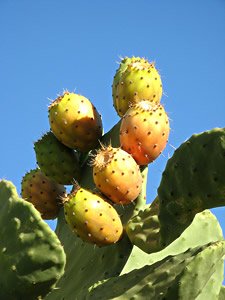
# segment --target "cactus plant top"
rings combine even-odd
[[[114,107],[122,118],[109,132],[102,136],[102,123],[100,115],[92,103],[85,97],[67,91],[49,106],[49,120],[52,132],[48,133],[34,145],[38,162],[43,170],[35,169],[22,183],[22,194],[25,199],[19,199],[12,184],[4,180],[0,181],[0,268],[5,271],[5,277],[0,276],[0,299],[15,300],[23,299],[68,300],[99,299],[106,300],[113,299],[124,300],[145,299],[154,300],[219,300],[224,299],[223,274],[225,251],[225,242],[218,222],[211,212],[206,209],[225,205],[225,129],[217,128],[193,136],[179,147],[168,161],[154,201],[150,205],[146,203],[146,193],[148,165],[158,157],[166,145],[170,129],[167,115],[160,103],[162,92],[161,78],[153,63],[137,57],[123,59],[114,78],[113,87]],[[59,217],[55,235],[41,218],[50,217]],[[72,184],[74,178],[80,182],[73,186],[68,196],[62,197],[65,190],[61,184]],[[60,190],[59,204],[51,215],[46,209],[55,205],[55,197],[49,197]],[[50,188],[46,189],[47,179],[52,181]]]

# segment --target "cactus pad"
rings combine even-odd
[[[181,300],[190,299],[197,299],[200,293],[204,292],[204,288],[208,288],[207,284],[216,271],[216,267],[219,262],[222,263],[225,252],[225,243],[221,241],[221,242],[212,243],[202,247],[197,247],[175,256],[169,256],[162,260],[152,265],[147,265],[139,269],[136,269],[128,273],[108,280],[91,289],[87,299],[99,300],[114,299],[120,300],[125,299],[148,299],[161,300],[165,299],[172,300],[177,299]]]
[[[158,191],[160,202],[159,218],[161,226],[162,245],[167,245],[179,236],[185,228],[189,226],[193,219],[195,214],[204,210],[225,205],[225,129],[215,128],[215,129],[194,135],[177,149],[171,159],[168,160]]]
[[[65,261],[65,255],[62,247],[56,235],[42,219],[40,215],[34,207],[29,203],[18,197],[15,187],[9,181],[1,180],[0,183],[0,234],[1,238],[0,243],[0,268],[3,276],[0,276],[0,299],[14,300],[23,299],[35,300],[44,296],[54,288],[57,281],[62,275],[64,271]]]

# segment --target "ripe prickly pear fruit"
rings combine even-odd
[[[38,169],[31,170],[30,172],[26,173],[22,180],[21,187],[21,195],[23,199],[33,204],[35,208],[39,211],[43,219],[55,219],[58,215],[62,203],[61,199],[65,196],[65,190],[64,186],[60,185],[51,179],[45,176],[41,170],[37,168]]]
[[[71,185],[74,181],[80,179],[80,168],[78,154],[73,150],[69,148],[63,144],[56,138],[52,132],[47,132],[43,137],[34,143],[34,148],[36,155],[37,162],[41,170],[46,176],[51,178],[55,181],[60,184],[67,185]]]
[[[170,129],[168,117],[162,105],[158,104],[154,104],[144,100],[140,102],[135,104],[127,111],[122,120],[120,130],[120,140],[121,148],[132,155],[132,156],[136,161],[139,165],[146,165],[151,162],[155,160],[161,153],[165,147],[168,139]]]
[[[117,68],[116,73],[113,79],[112,92],[114,107],[116,107],[116,89],[120,81],[122,75],[130,64],[132,63],[136,63],[140,62],[144,63],[146,59],[138,57],[134,57],[128,58],[130,57],[126,57],[122,59],[121,60],[120,65],[118,69]]]
[[[106,147],[102,146],[102,147],[97,153],[93,160],[93,176],[95,184],[99,190],[111,200],[115,203],[120,204],[128,204],[136,199],[140,192],[142,187],[142,176],[139,167],[133,158],[126,152],[120,148],[114,148],[110,146]]]
[[[81,95],[65,92],[62,96],[58,97],[49,107],[49,118],[50,126],[52,131],[59,141],[65,145],[70,148],[79,150],[83,152],[86,152],[96,147],[98,143],[98,141],[102,135],[102,122],[101,117],[92,103],[88,99]]]
[[[112,244],[117,242],[121,238],[123,231],[123,227],[119,216],[115,209],[111,205],[105,201],[103,197],[93,192],[79,187],[75,187],[73,191],[65,199],[64,206],[65,218],[68,224],[71,228],[79,237],[85,241],[101,246]]]
[[[138,59],[133,58],[122,63],[121,66],[122,70],[118,70],[113,83],[113,92],[114,106],[119,116],[123,116],[126,112],[131,104],[136,103],[144,99],[154,103],[159,103],[161,99],[162,95],[162,84],[160,76],[153,63],[151,63],[144,59],[136,58]]]

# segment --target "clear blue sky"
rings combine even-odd
[[[171,131],[169,143],[162,156],[149,167],[148,203],[154,199],[167,158],[173,154],[174,148],[179,146],[182,142],[193,134],[216,127],[225,127],[225,0],[220,0],[156,1],[144,0],[134,1],[122,0],[107,1],[41,0],[37,1],[19,0],[0,0],[0,57],[1,117],[0,178],[5,178],[14,182],[20,193],[20,181],[25,172],[36,167],[33,142],[49,129],[47,114],[48,98],[53,99],[65,89],[79,93],[89,98],[95,105],[103,117],[104,128],[107,132],[119,119],[112,106],[111,87],[112,81],[120,56],[142,56],[155,61],[162,77],[164,92],[162,101],[171,119]],[[214,210],[225,230],[225,208]]]

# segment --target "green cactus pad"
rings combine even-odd
[[[64,247],[65,253],[66,251],[67,262],[64,275],[56,286],[60,287],[51,292],[46,298],[46,300],[62,300],[63,298],[68,300],[81,299],[86,299],[89,288],[97,282],[115,276],[119,275],[129,256],[133,246],[125,235],[122,240],[115,244],[100,248],[89,243],[84,242],[70,231],[71,230],[65,222],[63,211],[62,211],[58,222],[56,231]]]
[[[0,282],[0,299],[14,300],[25,299],[40,299],[47,294],[54,288],[56,283],[62,275],[64,271],[65,261],[65,254],[61,245],[56,235],[42,219],[38,211],[29,202],[20,199],[13,184],[5,180],[0,180],[0,234],[1,238],[0,243],[0,267],[1,271]]]
[[[141,210],[137,215],[130,219],[126,227],[126,231],[128,236],[132,243],[147,253],[156,252],[160,250],[160,241],[159,234],[160,226],[158,218],[159,204],[158,198],[156,198],[149,207],[149,204],[145,210]]]
[[[148,205],[146,209],[142,210],[135,216],[130,219],[126,226],[126,231],[131,242],[142,250],[147,253],[153,253],[161,250],[162,246],[160,243],[160,223],[158,218],[159,208],[159,198],[157,197],[150,206]],[[218,222],[215,216],[210,212],[210,211],[206,210],[202,212],[197,214],[188,228],[182,233],[180,237],[168,246],[166,251],[171,251],[171,249],[175,249],[179,252],[174,252],[177,254],[191,247],[195,247],[209,242],[223,239],[222,231]],[[187,248],[183,248],[186,244]],[[167,252],[165,253],[171,254],[171,252]]]
[[[175,255],[184,252],[190,248],[194,248],[212,242],[223,240],[222,230],[216,217],[208,210],[206,210],[196,215],[193,221],[190,225],[180,236],[180,237],[165,248],[160,251],[156,248],[154,244],[157,232],[157,226],[152,226],[151,218],[155,214],[152,213],[157,205],[157,197],[153,204],[152,211],[147,208],[143,213],[142,211],[136,216],[144,214],[143,226],[138,226],[137,217],[133,217],[127,225],[126,230],[130,226],[134,226],[134,230],[128,233],[130,239],[133,244],[137,246],[136,248],[134,245],[131,255],[121,274],[129,272],[134,268],[138,268],[142,267],[146,264],[152,264],[164,258],[169,255]],[[151,241],[151,236],[155,237],[153,241]],[[158,237],[160,241],[160,236],[158,233]],[[154,216],[156,220],[157,215]]]
[[[222,286],[220,292],[219,296],[219,300],[224,300],[225,298],[225,286]]]
[[[90,290],[90,292],[85,299],[96,299],[101,300],[116,299],[120,300],[124,299],[153,300],[160,300],[164,299],[171,300],[177,299],[181,300],[192,299],[196,299],[204,290],[207,286],[208,282],[216,271],[215,268],[219,262],[222,262],[222,259],[225,253],[225,242],[216,242],[202,247],[198,247],[187,251],[181,254],[174,256],[169,256],[162,260],[152,265],[147,265],[139,269],[136,269],[128,273],[108,280]]]
[[[220,287],[215,290],[210,289],[213,287],[215,288],[214,284],[216,281],[214,282],[210,280],[213,275],[217,273],[223,273],[223,259],[225,252],[225,241],[221,241],[210,244],[192,260],[188,266],[186,266],[180,284],[180,288],[179,299],[199,299],[197,300],[211,299],[209,300],[217,299],[220,291]],[[221,279],[221,283],[222,285],[223,276]],[[203,297],[207,294],[206,298]]]
[[[42,172],[47,176],[51,178],[60,184],[67,185],[71,185],[75,180],[79,181],[80,177],[80,170],[78,154],[73,150],[67,147],[63,144],[56,138],[52,132],[47,132],[42,138],[35,142],[34,147],[36,155],[37,162]]]
[[[175,152],[173,156],[167,163],[158,191],[160,202],[160,208],[159,217],[161,228],[162,246],[167,245],[177,238],[192,221],[196,213],[200,212],[206,209],[223,206],[225,205],[225,129],[215,128],[215,129],[198,134],[193,135],[190,139],[183,143]]]

